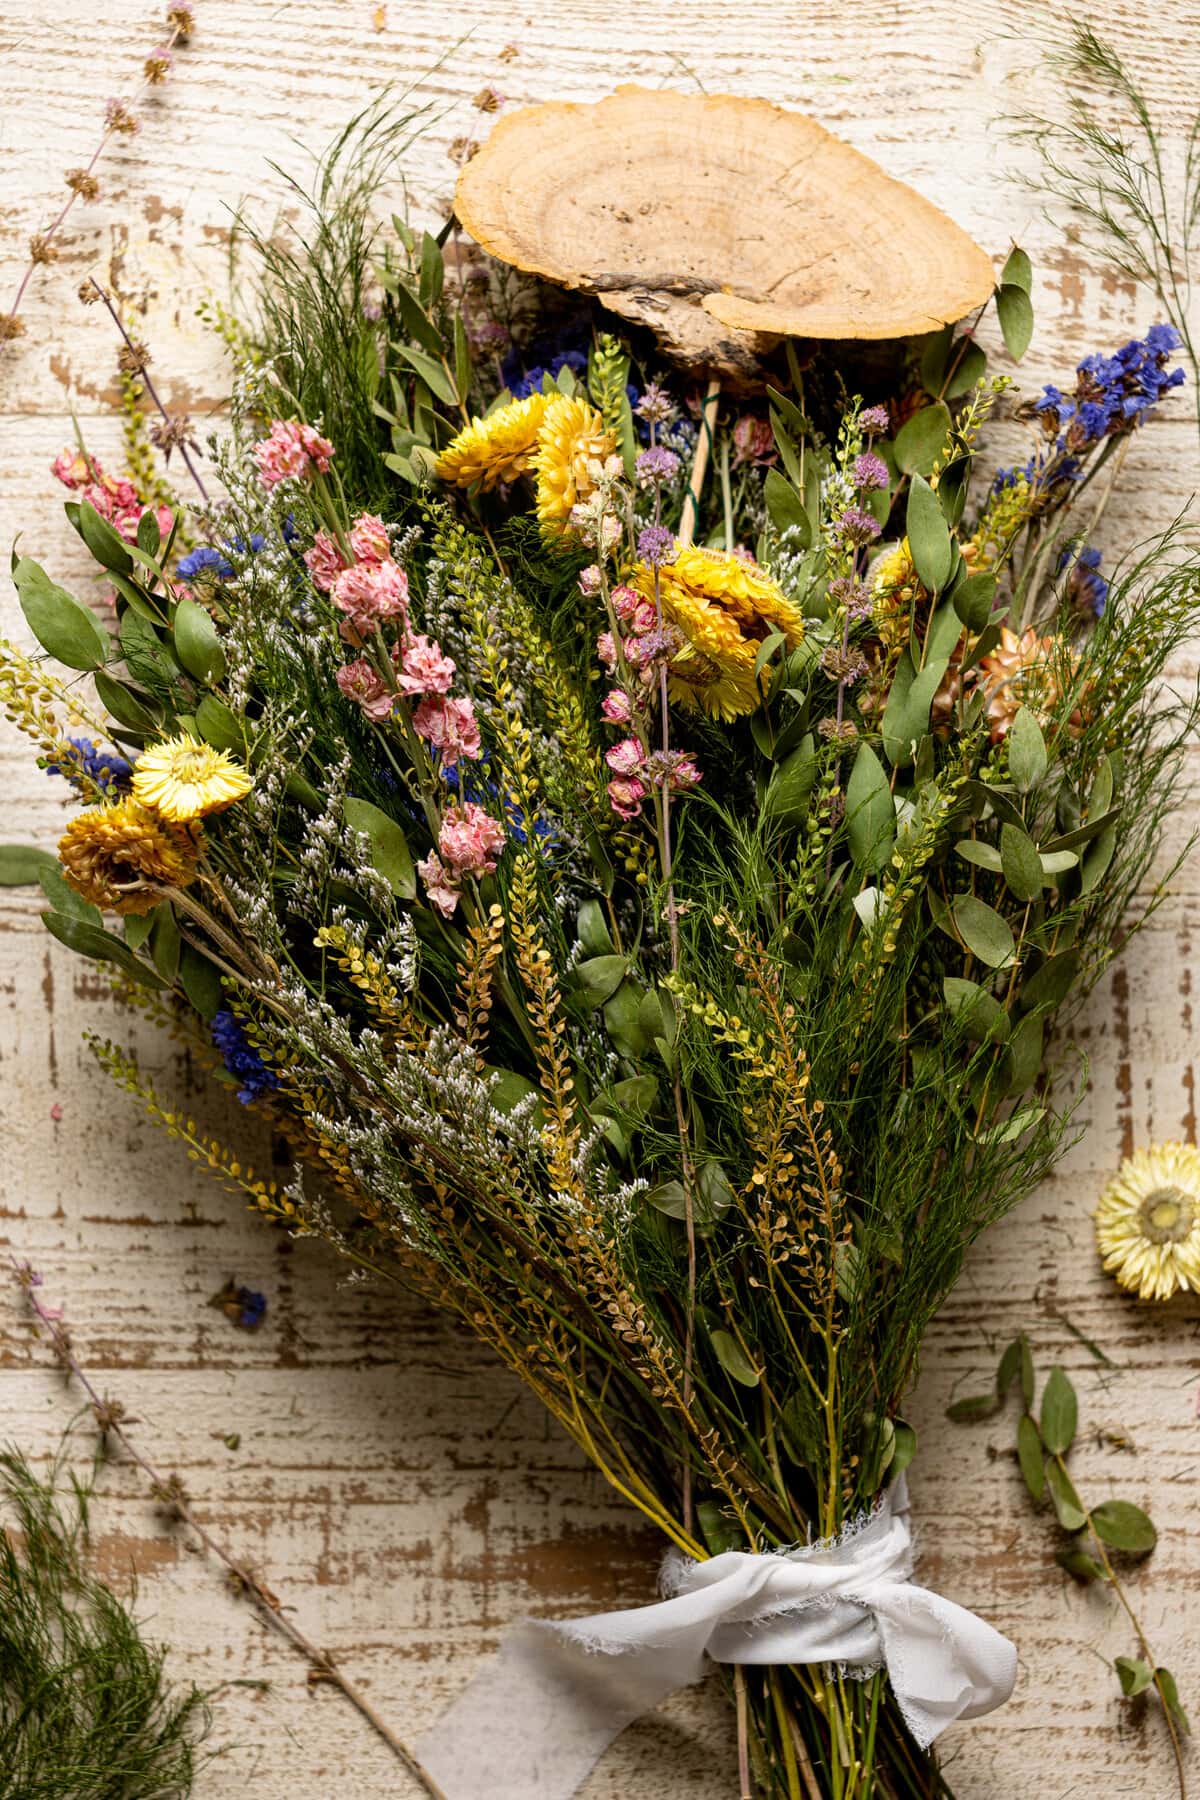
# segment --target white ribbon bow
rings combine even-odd
[[[607,1746],[627,1725],[703,1675],[706,1656],[721,1663],[768,1665],[831,1663],[860,1678],[885,1667],[905,1722],[922,1748],[955,1719],[978,1717],[1009,1699],[1018,1663],[1014,1645],[973,1613],[913,1583],[907,1495],[901,1479],[865,1523],[850,1528],[833,1543],[766,1554],[730,1551],[700,1563],[673,1556],[664,1568],[664,1585],[670,1597],[657,1604],[562,1622],[526,1620],[510,1633],[498,1653],[440,1719],[417,1753],[450,1800],[571,1800]]]

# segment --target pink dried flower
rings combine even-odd
[[[338,688],[346,697],[356,701],[368,717],[378,721],[388,718],[394,710],[395,695],[388,690],[379,674],[365,659],[360,658],[339,668],[335,677]]]
[[[452,875],[460,879],[466,876],[480,876],[494,871],[505,841],[503,825],[476,802],[467,801],[446,809],[439,835],[439,850]]]
[[[320,592],[330,592],[338,575],[347,567],[336,541],[323,529],[319,529],[312,545],[303,558],[314,584]]]
[[[658,617],[656,609],[653,603],[644,599],[634,610],[630,622],[633,632],[639,636],[643,636],[657,627]]]
[[[444,767],[454,767],[463,757],[476,761],[481,755],[482,743],[473,705],[470,700],[431,695],[424,698],[412,717],[415,731],[440,752]]]
[[[448,693],[456,668],[455,662],[443,653],[439,644],[425,635],[415,634],[405,638],[401,646],[401,669],[398,685],[406,695],[432,694],[443,695]]]
[[[152,86],[161,84],[169,74],[173,61],[172,53],[168,47],[162,45],[148,56],[143,66],[143,74],[148,84]]]
[[[386,526],[378,515],[362,514],[353,522],[349,534],[349,543],[355,558],[360,561],[381,562],[390,559],[390,544]]]
[[[617,652],[614,638],[612,632],[604,632],[598,636],[596,645],[598,656],[611,674],[617,666]]]
[[[642,602],[642,596],[638,591],[627,585],[619,584],[612,589],[611,600],[615,614],[623,623],[628,621]]]
[[[71,447],[65,447],[51,464],[51,472],[58,480],[70,489],[76,489],[90,479],[87,461],[79,451]]]
[[[580,573],[578,580],[580,592],[586,597],[592,597],[600,592],[602,579],[600,567],[596,564],[592,564],[584,568]]]
[[[614,689],[607,694],[601,704],[601,712],[609,723],[620,725],[627,724],[632,716],[632,707],[628,694],[620,689]]]
[[[296,421],[274,420],[267,437],[254,445],[252,450],[263,484],[269,488],[286,479],[299,479],[310,476],[314,472],[327,473],[334,453],[332,444],[309,426]]]
[[[736,421],[732,434],[735,466],[747,463],[767,463],[776,461],[777,454],[770,422],[750,414],[744,414]]]
[[[634,737],[628,737],[605,751],[605,760],[616,775],[627,776],[635,775],[640,771],[643,760],[642,747]]]
[[[436,853],[432,853],[416,863],[416,870],[425,884],[427,899],[445,918],[450,918],[458,906],[459,894],[448,871],[444,867]]]
[[[629,820],[637,817],[646,795],[646,790],[643,783],[635,777],[616,777],[608,783],[607,790],[613,811],[622,819]]]
[[[379,623],[389,619],[407,617],[408,587],[407,577],[397,564],[389,560],[379,563],[362,563],[341,570],[334,580],[332,590],[333,604],[346,615],[348,625],[359,637],[371,634]]]

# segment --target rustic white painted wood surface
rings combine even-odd
[[[106,1084],[79,1041],[86,1028],[134,1040],[161,1081],[230,1133],[244,1130],[164,1042],[113,1014],[103,985],[42,935],[32,899],[0,892],[0,1100],[4,1121],[0,1245],[34,1261],[69,1309],[81,1351],[237,1552],[257,1562],[309,1632],[335,1652],[401,1732],[417,1735],[517,1615],[585,1610],[651,1597],[657,1547],[483,1352],[406,1299],[346,1288],[330,1256],[272,1235],[209,1185]],[[1034,70],[1030,8],[1008,1],[887,9],[856,0],[729,5],[719,0],[577,0],[569,6],[350,0],[198,0],[198,34],[133,138],[105,158],[102,203],[74,214],[60,263],[37,278],[23,310],[29,336],[0,362],[0,540],[17,532],[63,577],[79,570],[46,468],[78,414],[95,448],[116,453],[112,339],[104,317],[74,299],[79,278],[117,258],[123,287],[143,299],[157,377],[170,401],[202,419],[222,405],[222,359],[192,315],[204,291],[224,292],[228,210],[249,192],[265,218],[282,190],[266,159],[297,163],[290,135],[318,147],[375,88],[422,78],[464,33],[470,34],[420,86],[438,113],[416,157],[415,201],[428,205],[451,192],[450,139],[486,125],[469,101],[486,79],[515,99],[597,97],[623,78],[757,94],[806,109],[941,204],[999,256],[1015,234],[1035,253],[1039,334],[1022,379],[1029,388],[1152,320],[1153,306],[1053,239],[1034,202],[1002,174],[1006,154],[996,120],[1022,98],[1056,99]],[[928,1343],[913,1483],[928,1582],[983,1611],[1020,1644],[1022,1677],[1010,1707],[952,1739],[953,1777],[963,1800],[1167,1795],[1173,1788],[1160,1724],[1120,1706],[1101,1658],[1133,1648],[1112,1600],[1075,1590],[1053,1567],[1049,1526],[1028,1512],[1010,1454],[1011,1422],[965,1430],[943,1420],[948,1397],[978,1387],[1014,1330],[1029,1327],[1043,1365],[1060,1359],[1080,1382],[1086,1424],[1075,1463],[1089,1490],[1152,1502],[1162,1544],[1132,1585],[1155,1643],[1197,1712],[1197,1307],[1187,1299],[1153,1313],[1118,1295],[1097,1273],[1088,1212],[1103,1176],[1135,1141],[1196,1133],[1191,997],[1200,863],[1195,863],[1083,1018],[1077,1038],[1091,1061],[1082,1137],[1053,1180],[978,1249]],[[203,1683],[268,1679],[220,1694],[201,1800],[402,1796],[407,1779],[334,1692],[307,1689],[304,1670],[157,1517],[140,1481],[119,1466],[105,1476],[98,1551],[115,1578],[136,1566],[153,1626],[173,1647],[173,1667]],[[7,0],[0,22],[0,298],[16,285],[26,239],[57,206],[62,171],[90,156],[104,97],[123,92],[158,31],[143,0]],[[718,1694],[687,1694],[625,1736],[586,1789],[588,1800],[724,1800],[735,1791],[731,1730]],[[0,1434],[47,1458],[75,1407],[0,1282]],[[1150,20],[1122,0],[1099,0],[1092,17],[1126,46],[1166,114],[1179,122],[1193,105],[1200,69],[1192,0],[1169,0]],[[1193,490],[1196,442],[1182,402],[1140,440],[1104,536],[1113,546],[1165,521]],[[65,815],[61,796],[9,731],[3,741],[4,838],[54,843]],[[205,1303],[230,1273],[269,1294],[270,1316],[257,1335],[242,1334]],[[1059,1316],[1104,1344],[1118,1368],[1101,1372]],[[1198,819],[1194,803],[1174,823],[1180,839]]]

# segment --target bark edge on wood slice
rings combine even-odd
[[[990,258],[965,232],[930,202],[808,117],[761,99],[719,95],[686,95],[625,84],[599,103],[553,102],[526,107],[502,118],[457,178],[456,213],[463,227],[492,255],[525,271],[595,295],[613,312],[651,329],[668,355],[744,380],[758,372],[758,358],[785,337],[816,339],[895,339],[931,331],[962,318],[985,300],[996,282]]]

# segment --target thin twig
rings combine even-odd
[[[54,1312],[43,1304],[36,1291],[42,1280],[31,1268],[8,1257],[18,1285],[23,1289],[37,1318],[50,1337],[59,1364],[73,1375],[88,1397],[102,1431],[116,1440],[132,1462],[147,1476],[155,1493],[169,1498],[172,1507],[210,1553],[226,1566],[240,1587],[252,1598],[264,1619],[292,1643],[318,1672],[341,1691],[424,1789],[430,1800],[447,1800],[447,1796],[409,1747],[392,1731],[359,1688],[341,1672],[329,1652],[319,1649],[282,1610],[279,1602],[261,1581],[218,1543],[196,1517],[176,1478],[167,1480],[135,1446],[120,1421],[119,1410],[96,1389],[73,1350],[69,1335]]]
[[[110,296],[93,277],[88,277],[91,285],[107,309],[132,357],[137,360],[137,350]],[[139,362],[137,372],[151,400],[167,424],[171,424],[172,420],[160,397],[144,364]],[[206,506],[210,503],[210,497],[202,478],[193,461],[186,443],[181,442],[178,446],[183,460]]]
[[[65,222],[82,191],[82,185],[71,189],[67,199],[55,217],[39,236],[46,247],[50,245]],[[43,259],[31,257],[19,283],[11,308],[4,317],[8,322],[15,321],[35,269]],[[94,153],[82,172],[85,179],[91,176],[105,149],[114,135],[118,135],[118,126],[108,123]],[[193,24],[173,23],[168,19],[170,34],[164,47],[169,54],[190,38]],[[134,94],[134,104],[138,102],[158,83],[147,76]],[[9,337],[8,342],[23,328],[13,325]],[[0,348],[6,339],[0,335]]]

